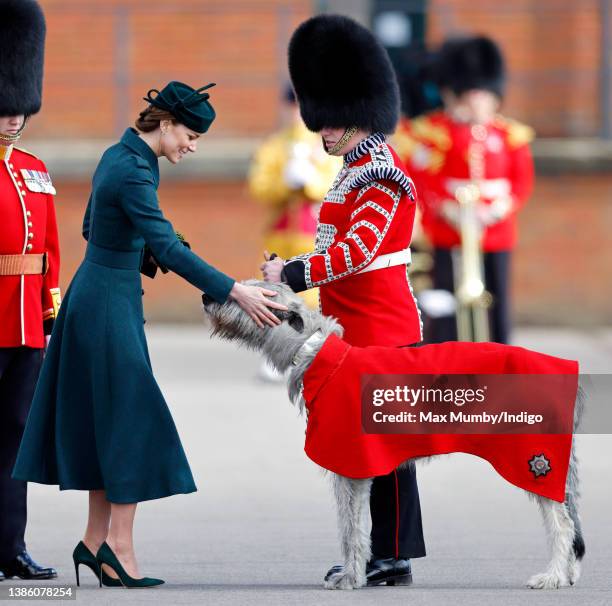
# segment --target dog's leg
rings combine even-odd
[[[367,517],[372,479],[357,480],[334,474],[333,479],[334,492],[336,500],[340,540],[344,563],[342,570],[331,575],[323,585],[328,589],[351,589],[363,586],[366,582],[366,564],[370,556],[370,537],[368,532]]]
[[[569,576],[575,533],[575,525],[569,513],[566,503],[560,503],[537,495],[535,499],[541,511],[549,540],[552,556],[546,572],[532,576],[527,582],[527,586],[534,589],[554,589],[572,584]]]

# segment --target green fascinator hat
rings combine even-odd
[[[210,95],[204,91],[216,85],[214,83],[208,84],[196,90],[189,85],[176,81],[171,81],[160,91],[152,88],[143,99],[156,107],[172,114],[177,120],[188,128],[201,134],[206,132],[216,117],[215,111],[208,100]]]

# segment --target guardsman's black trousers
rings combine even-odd
[[[2,564],[13,560],[17,555],[25,550],[24,538],[27,518],[27,482],[13,480],[11,476],[38,378],[43,358],[43,349],[22,347],[16,348],[0,348],[0,571]]]

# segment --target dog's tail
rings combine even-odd
[[[575,556],[578,561],[582,560],[585,554],[586,550],[584,539],[581,530],[577,530],[575,535],[572,546]]]
[[[571,455],[566,494],[565,503],[568,513],[574,524],[574,535],[572,547],[577,560],[581,560],[585,554],[585,543],[582,531],[581,521],[578,511],[579,490],[578,483],[577,461],[573,445]]]
[[[570,517],[574,523],[574,534],[572,546],[573,551],[577,560],[582,560],[585,554],[586,548],[582,530],[580,518],[577,509],[577,496],[570,493],[568,493],[566,497],[566,505]]]
[[[579,513],[578,512],[578,501],[580,496],[579,487],[578,460],[575,451],[575,434],[580,424],[586,398],[586,387],[582,381],[579,385],[575,407],[574,416],[574,434],[572,443],[566,488],[566,496],[565,503],[568,513],[574,524],[574,535],[572,547],[577,560],[581,560],[584,556],[586,551]]]

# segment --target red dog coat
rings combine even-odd
[[[477,374],[568,375],[570,389],[565,389],[562,396],[552,395],[542,404],[555,414],[561,411],[572,420],[578,382],[578,363],[511,346],[489,343],[451,342],[414,348],[354,347],[333,335],[328,337],[304,376],[304,397],[309,414],[305,447],[306,455],[320,466],[340,475],[353,478],[365,478],[388,474],[400,464],[410,458],[457,452],[469,453],[489,461],[499,474],[512,484],[531,492],[562,502],[565,497],[565,487],[572,441],[572,433],[518,434],[380,434],[364,433],[362,426],[361,395],[361,379],[363,375],[454,374]],[[544,465],[543,473],[538,473],[533,465]]]

